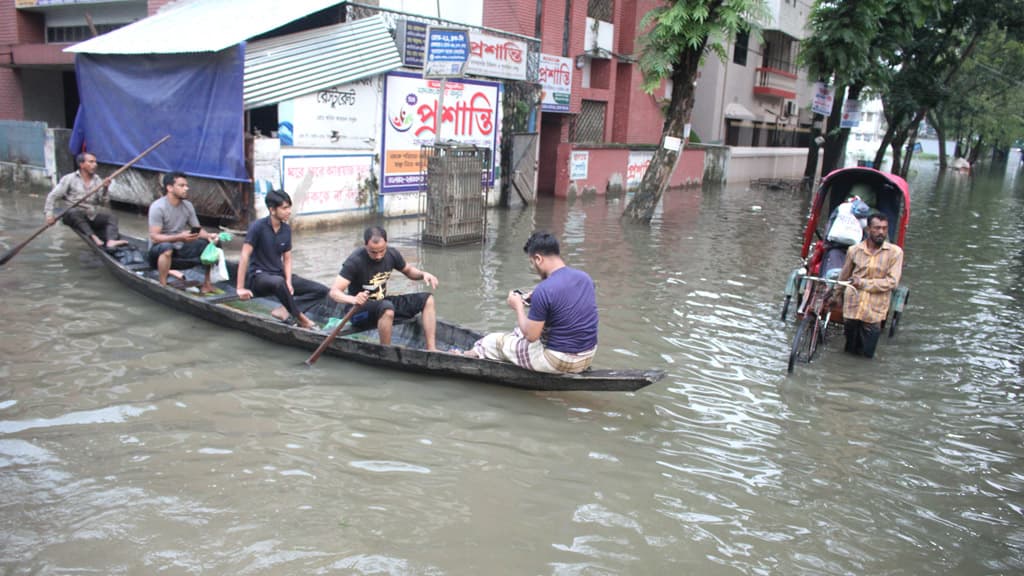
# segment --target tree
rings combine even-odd
[[[889,77],[889,67],[887,63],[897,59],[899,46],[911,39],[915,29],[923,23],[927,13],[937,4],[930,0],[870,0],[850,1],[836,0],[816,2],[809,19],[810,35],[802,43],[800,61],[808,70],[810,77],[833,85],[835,93],[832,112],[827,121],[821,171],[823,175],[842,166],[850,128],[841,128],[842,110],[846,99],[858,99],[865,90],[878,91],[886,85]],[[813,178],[817,170],[817,145],[812,139],[804,178]],[[821,125],[823,117],[815,114],[813,125]]]
[[[957,143],[957,155],[967,158],[973,163],[984,151],[986,142],[992,144],[994,151],[1005,151],[1018,138],[1024,135],[1024,119],[1019,111],[1024,95],[1024,43],[1015,39],[1005,30],[993,29],[982,38],[972,58],[964,64],[963,72],[950,88],[950,97],[928,114],[929,121],[940,135],[939,142],[944,142],[946,131]],[[944,166],[944,146],[940,151],[940,166]]]
[[[733,38],[739,30],[751,28],[756,19],[764,15],[765,9],[762,0],[671,0],[664,5],[649,12],[640,23],[641,28],[650,28],[648,34],[642,38],[639,65],[644,78],[643,89],[652,94],[666,78],[672,81],[672,95],[665,114],[660,145],[654,154],[638,190],[623,213],[624,217],[649,222],[668,184],[678,162],[682,146],[673,146],[672,142],[684,140],[684,129],[690,118],[693,107],[695,82],[700,65],[706,51],[711,51],[726,59],[725,42]]]
[[[875,167],[879,166],[885,153],[884,145],[888,144],[893,150],[892,172],[905,176],[908,172],[918,128],[929,112],[940,106],[952,97],[951,85],[961,76],[965,62],[969,61],[982,38],[994,30],[1002,30],[1018,39],[1024,32],[1024,15],[1020,9],[1019,0],[954,0],[931,14],[925,24],[916,30],[912,38],[902,46],[897,59],[892,62],[893,78],[883,96],[886,118],[889,124],[883,143],[875,157]]]

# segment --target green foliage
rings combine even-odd
[[[969,147],[979,141],[1007,145],[1016,139],[1024,136],[1024,118],[1019,111],[1024,98],[1024,43],[1013,30],[993,28],[981,38],[974,53],[963,65],[963,71],[949,87],[948,96],[935,111],[951,137],[964,143]]]
[[[640,24],[641,29],[650,29],[646,35],[641,35],[641,53],[639,65],[644,78],[643,89],[648,93],[653,93],[664,79],[671,77],[674,70],[680,63],[682,54],[688,51],[705,50],[714,52],[724,57],[726,43],[735,37],[740,30],[756,30],[758,19],[766,17],[767,12],[762,0],[673,0],[647,13]]]

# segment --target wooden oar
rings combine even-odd
[[[357,305],[353,305],[341,321],[328,335],[320,345],[304,363],[308,366],[312,366],[330,345],[355,313],[361,306]]]
[[[52,225],[56,224],[59,219],[55,219],[52,223],[46,223],[39,229],[24,241],[10,250],[0,258],[0,266],[4,265],[21,251],[24,247]],[[109,181],[119,175],[160,145],[170,138],[170,135],[166,135],[113,173],[104,179],[104,181]],[[104,187],[102,184],[65,209],[65,212],[78,206]]]

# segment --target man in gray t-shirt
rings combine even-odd
[[[149,235],[149,259],[151,266],[157,268],[160,284],[165,286],[171,269],[186,269],[203,264],[199,258],[209,242],[216,242],[217,235],[206,231],[201,228],[193,205],[187,200],[189,188],[185,174],[178,172],[170,172],[163,177],[165,195],[151,204],[148,215]],[[210,281],[210,267],[206,266],[204,282],[200,290],[204,293],[215,290]]]

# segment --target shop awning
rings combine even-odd
[[[731,102],[725,106],[723,116],[727,118],[731,118],[747,120],[755,120],[756,116],[751,111],[741,104],[737,102]]]
[[[250,43],[246,45],[244,76],[244,108],[249,109],[272,104],[363,78],[394,70],[402,65],[400,53],[382,17],[378,16]]]
[[[179,0],[153,15],[121,28],[66,48],[65,52],[97,54],[163,54],[209,52],[218,52],[311,14],[342,3],[341,0]]]

